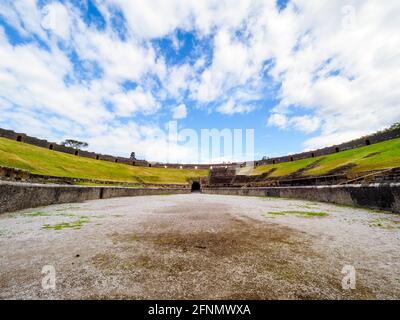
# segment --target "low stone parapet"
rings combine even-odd
[[[375,209],[390,211],[400,214],[400,183],[393,183],[391,184],[350,185],[309,186],[295,187],[270,187],[248,188],[203,188],[202,192],[209,194],[235,195],[246,196],[258,196],[277,197],[299,199],[332,203],[343,205],[357,206]]]
[[[55,204],[80,202],[88,200],[104,199],[116,197],[155,195],[178,194],[189,193],[191,189],[177,188],[140,188],[118,187],[100,187],[82,186],[60,185],[52,185],[6,182],[0,182],[0,213],[11,212],[24,209],[50,205]]]

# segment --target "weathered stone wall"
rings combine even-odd
[[[137,188],[115,187],[92,187],[57,185],[48,185],[21,183],[0,182],[0,213],[9,212],[54,204],[81,202],[87,200],[104,199],[116,197],[152,195],[178,194],[189,193],[189,189],[180,188],[178,189],[174,188],[166,189],[168,188],[152,189],[148,188],[142,189]]]
[[[337,204],[358,206],[395,212],[400,214],[400,183],[394,184],[353,185],[339,186],[282,187],[248,188],[203,188],[202,192],[208,194],[215,194],[249,196],[262,196],[290,198],[333,203]],[[145,189],[117,187],[91,187],[56,185],[46,185],[22,183],[0,182],[0,213],[9,212],[54,204],[79,202],[88,200],[105,199],[116,197],[151,195],[180,194],[190,193],[190,189],[176,188]]]
[[[186,169],[197,169],[202,170],[200,169],[208,170],[212,169],[212,170],[224,168],[235,168],[241,164],[239,163],[219,164],[183,164],[173,163],[175,164],[167,163],[169,164],[163,163],[152,163],[153,168],[154,167],[161,168],[165,168]]]
[[[345,205],[359,206],[374,209],[380,209],[400,213],[400,183],[394,184],[376,184],[368,185],[322,186],[288,187],[243,188],[210,188],[212,189],[203,188],[202,192],[209,194],[237,195],[246,196],[263,196],[301,199],[313,201],[319,201]]]
[[[125,187],[158,188],[189,188],[189,184],[169,184],[153,183],[135,182],[117,181],[113,181],[90,179],[63,177],[49,176],[30,173],[30,172],[25,170],[0,166],[0,181],[21,182],[26,182],[38,184],[46,184],[69,185],[76,185],[82,183],[102,185],[113,186]]]

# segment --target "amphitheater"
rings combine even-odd
[[[245,163],[213,164],[174,164],[134,160],[75,149],[5,129],[0,129],[0,298],[25,299],[399,299],[400,292],[400,129],[389,130],[327,148],[287,156],[256,161],[251,168]],[[43,286],[43,280],[49,267],[54,271],[55,281],[51,287]]]

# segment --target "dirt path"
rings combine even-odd
[[[111,199],[33,209],[0,216],[0,298],[61,298],[84,299],[88,298],[171,299],[341,299],[400,298],[400,216],[312,202],[280,199],[192,194],[187,195],[155,196]],[[342,290],[342,268],[346,265],[353,265],[356,271],[356,290]],[[44,265],[54,266],[56,273],[56,289],[43,289],[41,283],[44,276],[41,272]]]

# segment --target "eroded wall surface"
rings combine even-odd
[[[202,193],[213,194],[251,196],[260,196],[277,197],[299,199],[314,201],[319,201],[343,205],[358,206],[374,209],[378,209],[400,213],[400,182],[393,184],[354,185],[337,186],[339,185],[327,186],[282,187],[248,188],[217,188],[203,189]]]
[[[158,188],[160,189],[144,188],[114,187],[99,187],[79,186],[57,185],[49,185],[22,183],[0,182],[0,213],[11,212],[24,209],[50,205],[55,204],[80,202],[88,200],[104,199],[116,197],[155,195],[177,194],[190,193],[190,189],[178,188]]]

